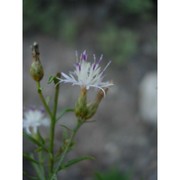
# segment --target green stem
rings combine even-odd
[[[64,159],[66,156],[69,150],[70,146],[72,143],[74,139],[74,137],[75,137],[78,130],[81,126],[83,123],[79,121],[78,122],[75,128],[74,129],[72,134],[69,140],[69,144],[68,142],[67,145],[62,155],[61,156],[61,157],[58,163],[57,167],[54,172],[54,174],[58,174],[57,173],[59,170],[64,160]]]
[[[41,164],[32,163],[32,165],[34,168],[36,172],[39,179],[40,180],[45,180],[45,179],[42,172]],[[31,154],[31,157],[34,158],[33,154]]]
[[[39,164],[42,176],[44,180],[45,180],[45,173],[43,165],[44,162],[41,150],[38,154],[39,158],[39,163],[41,164]]]
[[[39,81],[38,83],[37,81],[37,88],[39,95],[40,98],[43,104],[45,109],[49,115],[51,120],[50,136],[51,138],[51,136],[53,129],[52,127],[54,126],[54,122],[53,124],[54,120],[53,121],[54,117],[46,101],[42,92],[41,86]],[[51,149],[51,142],[52,140],[50,139],[50,150],[49,148],[50,152],[50,159],[49,157],[50,170],[52,173],[53,164],[52,166],[53,162],[53,153]]]
[[[58,103],[59,91],[59,84],[57,84],[55,88],[54,104],[53,111],[53,115],[51,123],[50,132],[50,147],[49,147],[51,155],[52,155],[50,159],[50,171],[53,172],[54,160],[54,138],[55,132],[56,116]]]
[[[40,82],[38,81],[37,83],[37,87],[39,95],[40,98],[44,106],[44,107],[48,113],[51,119],[52,119],[52,114],[50,110],[49,106],[48,106],[43,94],[42,93]]]
[[[58,83],[55,88],[55,95],[54,100],[54,104],[53,115],[55,119],[56,117],[57,110],[58,102],[59,92],[59,88],[60,84]]]

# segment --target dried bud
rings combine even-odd
[[[106,89],[102,89],[105,91],[99,90],[96,96],[95,102],[98,104],[100,103],[103,97],[104,97],[108,90],[108,88],[104,88]]]
[[[104,96],[106,92],[107,94],[108,88],[107,88],[105,89],[103,90],[105,91],[99,90],[97,94],[94,102],[88,106],[88,113],[86,117],[86,120],[89,119],[94,116],[102,99]]]
[[[30,73],[33,78],[35,81],[39,81],[43,78],[44,74],[43,66],[42,65],[40,61],[39,54],[40,56],[39,47],[38,45],[35,41],[32,47],[32,53],[33,61],[30,68]]]

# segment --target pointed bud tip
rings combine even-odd
[[[38,46],[38,43],[35,41],[33,44],[33,46]]]

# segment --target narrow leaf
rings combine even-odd
[[[45,143],[45,140],[44,139],[41,135],[38,129],[37,136],[38,134],[38,138],[44,146]]]
[[[48,80],[48,84],[52,83],[55,77],[54,76],[50,76]]]
[[[45,180],[44,173],[43,175],[42,167],[40,163],[36,164],[38,163],[33,163],[32,161],[32,166],[33,166],[39,178],[39,180]],[[31,153],[30,157],[34,158],[34,155],[32,154]]]
[[[62,125],[60,126],[71,132],[74,131],[68,127],[66,125]]]
[[[62,110],[58,118],[57,117],[57,121],[63,117],[67,112],[74,112],[74,109],[70,108]]]
[[[29,155],[25,153],[23,155],[24,158],[34,163],[39,164],[39,162],[37,161]]]
[[[57,177],[57,176],[58,175],[54,174],[50,176],[50,180],[58,180]]]
[[[37,144],[39,146],[43,145],[36,139],[32,136],[27,134],[27,133],[24,132],[23,135],[29,139],[29,140],[35,144]]]
[[[51,180],[58,180],[56,174],[53,174],[50,179]]]
[[[84,157],[77,158],[69,161],[60,167],[59,170],[61,170],[69,167],[75,164],[85,160],[94,160],[95,158],[91,156],[82,156]]]
[[[23,172],[24,176],[25,176],[29,179],[35,180],[39,180],[39,178],[37,177],[28,175],[24,170]]]
[[[37,139],[32,136],[27,134],[28,133],[23,132],[23,135],[28,138],[31,142],[37,145],[43,149],[47,152],[48,152],[47,148],[43,145],[45,144],[41,144],[43,143],[37,140]],[[42,139],[41,138],[41,140],[42,140]]]

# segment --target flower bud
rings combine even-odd
[[[101,101],[108,89],[107,87],[106,89],[103,90],[105,91],[99,90],[97,94],[94,102],[88,106],[88,113],[86,117],[86,120],[89,119],[94,116],[98,108]]]
[[[40,55],[38,44],[35,41],[32,47],[32,53],[33,61],[30,68],[30,73],[32,77],[35,81],[39,81],[43,78],[44,74],[43,66],[42,65],[40,61],[39,55]]]
[[[75,106],[75,113],[77,117],[85,120],[85,116],[86,117],[88,112],[87,105],[87,92],[86,88],[81,88],[80,96],[79,97],[77,102]]]

